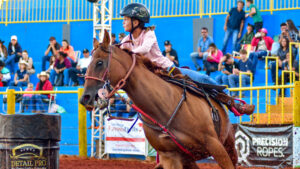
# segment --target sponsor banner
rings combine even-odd
[[[300,168],[300,143],[299,145],[300,141],[300,127],[294,127],[293,130],[293,142],[295,143],[293,147],[293,167],[296,168]]]
[[[269,126],[256,126],[242,125],[238,125],[235,136],[236,140],[235,143],[239,158],[238,163],[245,166],[272,167],[280,168],[281,167],[288,167],[292,166],[293,158],[293,125]]]
[[[142,123],[139,119],[137,122],[130,132],[131,133],[127,133],[134,121],[126,121],[117,119],[109,120],[106,117],[105,124],[106,128],[105,129],[105,152],[109,154],[124,154],[145,155],[146,153],[146,140],[142,126]]]

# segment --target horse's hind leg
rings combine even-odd
[[[235,143],[235,139],[234,132],[232,126],[231,127],[231,131],[229,131],[227,139],[225,141],[224,145],[227,152],[230,157],[232,162],[234,166],[236,166],[238,159],[237,150],[236,152]]]
[[[205,140],[206,142],[206,148],[208,151],[214,158],[222,169],[233,169],[236,167],[234,167],[232,162],[224,147],[217,138],[211,137],[213,136],[207,136],[209,137]]]

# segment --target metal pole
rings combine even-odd
[[[7,113],[10,114],[15,114],[15,90],[11,89],[8,90],[7,99]]]
[[[79,156],[87,157],[87,128],[86,124],[87,124],[86,118],[87,118],[86,114],[86,110],[79,102],[80,99],[83,93],[83,88],[79,88],[78,91],[78,112],[79,134],[78,136],[79,140]]]
[[[294,95],[293,104],[293,115],[294,119],[293,117],[294,126],[296,127],[300,127],[300,103],[299,105],[300,99],[300,82],[298,81],[296,82],[295,83]]]

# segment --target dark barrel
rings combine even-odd
[[[0,169],[59,169],[59,142],[61,138],[61,119],[60,115],[56,114],[18,114],[14,115],[0,115]]]

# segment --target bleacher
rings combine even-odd
[[[60,43],[65,36],[62,28],[68,23],[64,22],[47,23],[46,21],[41,23],[35,23],[20,21],[10,21],[5,25],[5,18],[0,18],[0,39],[6,41],[5,44],[7,47],[11,35],[16,34],[23,49],[27,49],[34,62],[34,66],[36,69],[36,73],[30,77],[30,81],[36,85],[38,81],[36,74],[41,71],[41,63],[43,54],[48,44],[48,40],[50,36],[55,36]],[[200,17],[193,14],[188,17],[177,17],[153,18],[150,24],[157,25],[156,31],[161,51],[163,47],[164,40],[170,40],[178,53],[181,65],[185,65],[194,68],[189,55],[193,50],[193,20]],[[78,103],[77,94],[57,94],[56,103],[64,107],[67,113],[61,114],[62,118],[62,129],[61,154],[78,155]],[[81,50],[85,48],[92,49],[92,31],[93,22],[88,17],[87,20],[69,23],[70,29],[69,35],[71,39],[70,44],[77,50]],[[269,31],[269,35],[272,36],[279,34],[279,24],[291,18],[299,26],[299,18],[300,10],[286,11],[278,11],[271,15],[268,11],[263,13],[264,25]],[[286,107],[290,107],[290,97],[282,101],[279,100],[276,105],[276,95],[275,90],[260,90],[258,100],[257,97],[257,91],[253,91],[253,104],[259,105],[259,113],[266,114],[268,110],[281,112],[280,103],[285,101]],[[213,28],[214,39],[218,47],[221,48],[224,34],[223,28],[225,15],[212,15],[214,22],[214,30]],[[258,66],[254,79],[253,86],[265,86],[266,82],[265,73],[265,61],[258,61]],[[114,33],[118,33],[123,32],[122,24],[122,20],[113,20],[112,26]],[[240,123],[240,118],[235,116],[229,112],[230,119],[232,123]],[[68,90],[77,90],[78,87],[57,87],[57,91]],[[250,103],[250,92],[247,90],[244,100]],[[266,100],[266,92],[270,92],[272,97],[269,104]],[[242,121],[250,122],[250,116],[243,116]],[[87,142],[91,143],[90,130],[88,130]],[[215,72],[210,74],[212,78],[217,76],[220,72]],[[91,124],[89,115],[87,115],[87,127]],[[270,70],[268,70],[268,82],[271,82]],[[203,14],[203,18],[209,18],[208,12]],[[245,25],[250,22],[251,19],[247,19]],[[5,91],[7,88],[0,88],[0,91]],[[3,103],[3,97],[0,96],[0,102]],[[90,146],[87,150],[90,151]]]

